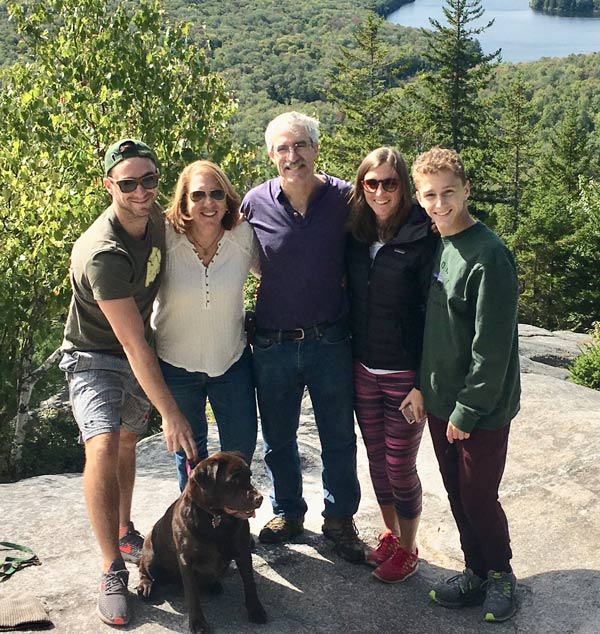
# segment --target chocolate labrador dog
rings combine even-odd
[[[222,592],[221,580],[231,561],[235,560],[243,582],[248,619],[257,623],[266,623],[267,615],[258,598],[252,569],[251,542],[248,519],[255,516],[255,509],[260,508],[263,498],[250,482],[251,470],[239,452],[219,452],[200,462],[192,471],[184,491],[155,525],[145,540],[139,566],[140,580],[137,591],[142,598],[149,599],[155,582],[175,583],[183,586],[189,613],[189,629],[194,634],[204,634],[211,631],[202,611],[199,596],[201,590],[217,593]]]

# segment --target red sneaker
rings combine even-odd
[[[399,547],[399,539],[387,530],[379,535],[378,539],[379,541],[378,546],[369,553],[366,558],[367,564],[377,568],[379,566],[385,561],[395,554]]]
[[[394,554],[373,571],[372,575],[379,580],[386,583],[394,583],[401,582],[414,574],[418,568],[418,550],[414,555],[399,546]]]

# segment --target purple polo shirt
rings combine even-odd
[[[315,193],[304,216],[294,211],[282,190],[279,178],[270,180],[252,189],[244,198],[241,209],[254,229],[260,246],[261,280],[257,296],[256,309],[257,326],[264,329],[287,330],[334,322],[347,313],[347,301],[344,285],[346,224],[349,213],[349,198],[352,187],[350,183],[324,174],[326,181]]]

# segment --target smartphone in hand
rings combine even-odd
[[[401,411],[404,417],[408,424],[412,424],[416,422],[423,423],[427,421],[427,417],[425,415],[421,420],[417,420],[411,405],[409,402]]]

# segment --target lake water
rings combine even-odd
[[[535,12],[529,8],[529,0],[482,0],[482,6],[485,12],[481,21],[472,25],[479,26],[494,18],[494,24],[478,37],[484,52],[489,53],[501,48],[503,61],[512,62],[531,61],[546,57],[562,57],[575,53],[584,53],[600,51],[600,18],[569,18],[545,15]],[[388,21],[405,26],[431,28],[428,18],[432,17],[444,24],[446,19],[441,8],[446,4],[441,0],[416,0],[389,15]]]

